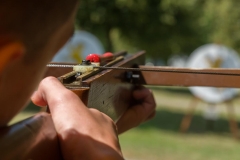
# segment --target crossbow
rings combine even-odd
[[[109,115],[112,119],[117,120],[126,109],[128,107],[131,100],[131,91],[134,85],[150,85],[173,86],[206,86],[219,87],[240,88],[240,70],[236,69],[222,69],[217,68],[209,69],[201,69],[197,68],[193,69],[185,68],[165,67],[155,66],[144,66],[145,60],[145,51],[141,51],[132,55],[128,55],[127,52],[120,52],[115,54],[107,53],[102,56],[99,56],[95,54],[91,54],[80,64],[70,64],[62,63],[48,64],[48,75],[53,75],[59,78],[60,81],[69,89],[76,93],[88,107],[95,108]]]

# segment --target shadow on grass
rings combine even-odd
[[[151,120],[143,124],[138,127],[140,129],[145,129],[154,128],[175,132],[179,132],[180,125],[183,117],[184,117],[184,113],[179,113],[166,110],[157,110],[155,117]],[[203,133],[207,131],[209,131],[217,133],[223,133],[230,132],[229,127],[229,123],[228,119],[219,119],[213,122],[214,121],[207,121],[200,115],[194,115],[189,128],[187,132],[196,133]],[[238,122],[238,126],[240,126],[239,124]]]

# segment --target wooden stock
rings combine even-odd
[[[154,66],[154,67],[139,66],[140,69],[151,68],[156,69],[163,70],[163,72],[157,72],[141,71],[142,75],[145,82],[141,82],[144,84],[149,85],[170,86],[204,86],[219,87],[240,88],[240,70],[238,69],[224,69],[220,68],[208,69],[194,69],[184,68],[162,67],[158,67]],[[167,72],[169,71],[177,71],[175,72]],[[177,73],[179,72],[186,72],[184,73]],[[228,74],[229,75],[224,75],[224,73]],[[233,74],[239,74],[238,76]],[[210,73],[215,73],[213,74]]]
[[[89,108],[95,108],[106,114],[110,117],[116,122],[129,106],[131,102],[131,93],[134,85],[124,80],[125,71],[121,70],[114,70],[110,69],[108,70],[104,70],[97,74],[87,79],[82,82],[84,86],[78,88],[70,89],[78,95]],[[145,57],[144,56],[144,52],[139,52],[124,60],[114,65],[118,67],[133,67],[138,64],[144,64]]]

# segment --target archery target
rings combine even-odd
[[[73,36],[54,57],[52,60],[52,62],[64,62],[77,63],[81,63],[84,58],[89,54],[91,53],[102,54],[104,53],[103,45],[101,43],[94,35],[88,32],[84,31],[75,31],[74,35]]]
[[[224,46],[215,44],[207,44],[196,49],[190,56],[187,65],[187,67],[192,68],[240,68],[240,61],[237,53],[233,50]],[[209,103],[220,103],[231,99],[237,95],[238,91],[237,89],[231,88],[225,88],[203,87],[189,87],[190,91],[197,97]]]

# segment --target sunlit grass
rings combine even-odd
[[[224,119],[218,120],[215,125],[213,130],[208,130],[206,127],[206,122],[201,116],[197,115],[193,118],[192,124],[187,134],[183,134],[179,132],[179,121],[184,114],[178,113],[173,113],[166,110],[159,110],[156,116],[153,120],[142,125],[125,133],[120,136],[120,140],[124,156],[130,160],[149,160],[147,159],[156,160],[204,160],[202,159],[211,160],[223,160],[230,159],[236,160],[240,158],[240,154],[239,152],[240,146],[240,142],[233,138],[229,131],[228,120]]]
[[[189,104],[193,97],[187,89],[176,88],[172,89],[164,88],[165,87],[157,88],[152,87],[155,97],[158,104],[157,113],[154,119],[144,124],[121,135],[120,138],[123,154],[127,160],[224,160],[228,159],[235,160],[240,159],[240,142],[232,137],[232,135],[229,130],[229,124],[227,111],[225,104],[219,104],[217,109],[220,110],[220,118],[214,122],[213,126],[209,128],[208,122],[203,118],[202,114],[208,105],[203,102],[199,102],[190,127],[187,133],[183,134],[179,132],[181,120],[188,110]],[[235,115],[238,120],[240,116],[239,107],[239,98],[233,100],[235,111]],[[181,92],[176,93],[177,89]]]
[[[240,158],[239,150],[240,148],[240,144],[229,136],[224,136],[211,133],[199,134],[189,134],[183,135],[178,133],[156,129],[148,129],[144,130],[138,129],[134,129],[120,136],[120,140],[124,156],[129,160],[133,159],[140,160],[161,160],[159,159],[168,160],[201,160],[205,159],[210,160],[225,160],[227,159],[236,160]]]

